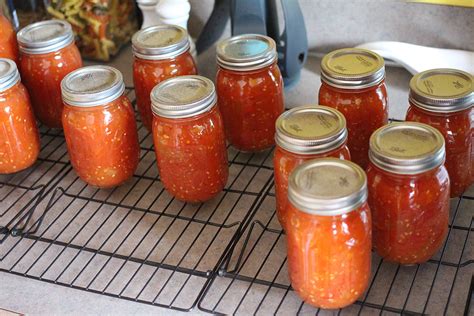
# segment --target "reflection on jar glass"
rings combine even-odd
[[[410,82],[410,106],[407,112],[406,120],[420,122],[430,125],[440,131],[445,139],[446,147],[446,160],[445,165],[449,174],[451,185],[451,197],[459,197],[474,181],[474,81],[473,76],[463,71],[451,69],[433,69],[415,75]]]
[[[291,284],[299,296],[307,303],[319,308],[342,308],[355,302],[366,290],[370,276],[372,238],[371,237],[371,216],[367,201],[367,183],[364,171],[357,165],[349,161],[332,158],[322,158],[308,161],[297,167],[289,178],[287,214],[287,231],[288,267]]]
[[[260,35],[240,35],[225,40],[218,44],[217,51],[217,58],[218,68],[216,81],[217,93],[219,97],[219,108],[223,116],[227,139],[232,146],[239,150],[247,152],[255,152],[267,149],[274,145],[275,122],[280,114],[284,111],[283,88],[282,76],[277,65],[277,53],[273,39]]]
[[[22,79],[30,94],[32,103],[36,116],[42,123],[51,128],[62,128],[61,119],[63,107],[61,96],[61,80],[72,71],[81,67],[82,63],[81,56],[74,42],[74,36],[70,24],[64,21],[54,20],[49,20],[32,24],[20,30],[17,36],[19,44],[20,54],[20,70]]]
[[[275,137],[276,145],[274,156],[275,190],[276,200],[276,210],[279,221],[284,230],[287,221],[285,212],[287,201],[288,178],[293,169],[305,161],[316,158],[331,157],[350,160],[350,155],[347,145],[347,135],[346,122],[344,116],[336,110],[325,106],[301,106],[282,113],[276,123],[276,133]]]
[[[77,70],[66,76],[62,82],[62,94],[64,102],[63,120],[64,132],[71,163],[79,177],[88,184],[102,188],[108,188],[118,186],[130,178],[136,170],[139,160],[140,151],[133,107],[124,93],[125,88],[121,73],[114,68],[106,66],[89,66]]]
[[[177,199],[193,203],[204,202],[214,197],[223,190],[228,178],[228,164],[224,130],[222,117],[216,105],[216,95],[214,85],[209,79],[199,76],[180,76],[163,81],[151,91],[152,109],[154,114],[153,123],[153,137],[160,178],[165,188]]]
[[[345,116],[349,133],[348,140],[348,146],[351,153],[351,159],[365,169],[368,163],[369,140],[372,133],[378,128],[388,123],[388,100],[385,82],[385,71],[383,58],[373,52],[361,49],[348,48],[334,51],[326,55],[321,62],[321,78],[322,84],[319,91],[319,104],[329,106],[337,109]]]
[[[393,123],[383,127],[376,131],[371,138],[370,147],[370,163],[367,171],[369,194],[369,203],[373,218],[374,248],[384,259],[403,264],[412,264],[425,262],[437,252],[444,242],[448,229],[449,205],[449,193],[450,183],[448,173],[443,165],[445,158],[445,149],[443,137],[439,131],[425,124],[409,122]]]

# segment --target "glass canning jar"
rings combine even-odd
[[[216,82],[219,108],[223,116],[227,139],[232,146],[239,150],[247,152],[258,152],[269,148],[274,145],[275,122],[280,114],[284,111],[283,82],[281,74],[277,64],[277,55],[275,43],[270,37],[259,35],[241,35],[230,38],[219,43],[217,47],[217,60],[218,68]]]
[[[410,82],[409,108],[406,115],[406,120],[419,122],[427,124],[439,130],[445,139],[446,147],[446,160],[445,164],[450,178],[451,186],[451,197],[459,197],[474,181],[474,81],[473,76],[463,71],[452,69],[433,69],[415,75]]]
[[[165,80],[154,88],[151,95],[153,114],[153,137],[160,178],[165,188],[177,199],[193,203],[203,202],[212,198],[222,191],[228,179],[228,163],[224,129],[222,117],[216,104],[217,99],[214,85],[211,80],[200,76],[181,76]]]
[[[342,308],[355,302],[366,290],[370,276],[372,239],[371,232],[371,215],[367,201],[367,182],[365,173],[360,167],[350,161],[333,158],[321,158],[305,162],[294,170],[289,178],[287,216],[288,220],[287,231],[288,268],[291,284],[299,296],[307,303],[320,308]]]
[[[20,81],[20,75],[14,61],[9,59],[0,58],[0,160],[0,174],[6,174],[13,173],[27,168],[34,164],[40,152],[40,143],[38,131],[27,91]]]
[[[12,25],[8,19],[0,12],[0,58],[5,58],[13,60],[18,63],[18,46],[16,37],[16,33]]]
[[[61,96],[61,81],[66,75],[82,66],[82,60],[79,51],[74,42],[74,35],[70,24],[64,21],[56,20],[48,20],[35,23],[27,26],[18,32],[17,36],[19,45],[20,55],[20,70],[23,81],[30,94],[31,100],[36,117],[45,125],[52,128],[61,128],[61,117],[63,108],[63,104]]]
[[[151,108],[150,94],[152,90],[157,84],[166,79],[173,77],[185,75],[193,75],[197,74],[197,69],[194,61],[190,53],[190,45],[187,31],[181,27],[173,25],[156,25],[144,29],[137,32],[132,38],[132,45],[134,57],[133,70],[133,77],[136,95],[137,107],[144,125],[151,132],[153,115]]]
[[[321,78],[322,84],[319,91],[319,104],[336,108],[346,117],[348,132],[348,146],[351,153],[351,159],[365,169],[368,163],[369,140],[372,133],[378,128],[388,123],[388,99],[385,81],[384,59],[372,51],[353,48],[347,48],[334,51],[323,57],[321,64]]]
[[[403,264],[424,263],[438,251],[445,239],[448,229],[449,205],[449,193],[450,183],[448,174],[443,164],[445,159],[445,147],[443,137],[439,131],[429,125],[411,122],[387,124],[372,135],[370,143],[370,163],[367,170],[369,194],[369,203],[373,218],[374,248],[384,259]]]
[[[71,73],[64,78],[61,84],[64,103],[63,120],[64,133],[72,166],[81,179],[91,185],[103,188],[108,188],[120,185],[132,176],[138,165],[140,153],[134,111],[130,101],[124,94],[125,87],[121,73],[117,69],[106,66],[90,66],[81,68]]]
[[[276,123],[276,133],[275,137],[276,147],[274,155],[275,190],[276,198],[276,210],[279,221],[282,227],[285,228],[286,222],[286,217],[285,213],[287,201],[288,178],[293,169],[304,162],[315,158],[332,157],[343,159],[350,160],[350,155],[347,145],[347,135],[346,122],[344,116],[338,111],[332,108],[321,106],[302,106],[294,108],[283,113],[278,119]]]

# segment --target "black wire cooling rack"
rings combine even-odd
[[[272,159],[272,151],[256,154],[239,153],[229,148],[230,177],[226,188],[218,197],[207,203],[194,205],[175,200],[163,188],[157,171],[151,137],[137,117],[141,149],[140,165],[132,180],[115,189],[101,190],[88,186],[77,177],[69,162],[62,132],[41,127],[42,150],[38,162],[30,169],[14,175],[0,176],[0,271],[90,292],[182,311],[197,311],[221,314],[314,314],[335,313],[316,309],[303,303],[292,290],[287,275],[284,235],[276,219]],[[448,239],[440,252],[426,264],[402,267],[382,260],[374,254],[371,285],[362,298],[351,306],[336,312],[343,314],[469,314],[474,284],[474,241],[473,236],[474,186],[460,199],[453,199]],[[127,88],[127,95],[134,100],[134,88]]]

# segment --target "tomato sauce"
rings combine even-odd
[[[40,143],[38,131],[27,91],[21,83],[18,71],[14,61],[7,59],[0,59],[0,160],[0,174],[7,174],[17,172],[26,169],[35,163],[40,151]]]

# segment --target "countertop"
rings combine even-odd
[[[161,315],[182,314],[178,312],[116,298],[81,291],[6,273],[0,273],[0,308],[33,315],[74,314],[150,314]],[[316,57],[310,57],[301,75],[301,79],[295,87],[285,92],[285,100],[287,107],[316,103],[316,95],[320,85],[319,67],[320,59]],[[386,80],[388,87],[390,111],[390,117],[402,119],[407,107],[407,95],[408,83],[411,76],[405,69],[388,67]],[[131,72],[131,49],[127,46],[110,64],[122,71],[127,85],[132,85]],[[199,67],[200,73],[213,79],[215,70],[213,53],[209,51],[199,57]],[[197,309],[189,314],[200,313]]]

